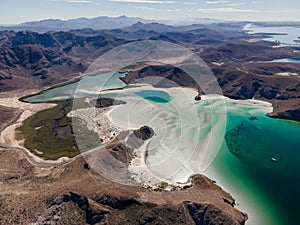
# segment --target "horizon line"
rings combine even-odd
[[[277,23],[284,22],[300,22],[300,20],[248,20],[244,19],[238,20],[231,20],[221,19],[210,17],[202,17],[188,18],[176,19],[178,20],[170,19],[164,19],[146,18],[133,16],[129,16],[125,15],[116,16],[98,15],[100,16],[92,17],[79,17],[65,18],[53,17],[29,20],[17,23],[8,24],[4,24],[0,23],[0,26],[8,27],[11,26],[16,26],[24,24],[24,23],[41,22],[49,20],[56,20],[60,21],[67,22],[71,20],[82,19],[94,19],[103,17],[106,18],[110,18],[115,19],[124,17],[127,18],[135,19],[139,19],[143,20],[147,22],[148,21],[151,23],[156,22],[164,24],[167,22],[172,22],[173,24],[177,22],[179,23],[182,22],[191,22],[191,25],[194,21],[196,25],[197,24],[197,20],[217,20],[221,22],[272,22],[274,23],[279,22]]]

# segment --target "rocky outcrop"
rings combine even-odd
[[[198,96],[195,96],[195,101],[200,101],[202,99],[200,95],[196,95]]]
[[[83,212],[85,215],[87,225],[88,224],[96,224],[104,220],[105,215],[109,213],[111,211],[110,210],[104,207],[99,205],[95,202],[93,200],[89,199],[86,197],[77,193],[71,192],[68,193],[63,195],[59,197],[55,200],[53,204],[50,208],[58,209],[57,208],[57,206],[59,206],[67,202],[71,201],[77,205]]]
[[[221,210],[212,205],[206,204],[202,204],[190,202],[185,202],[183,203],[188,210],[191,217],[195,225],[209,225],[226,224],[237,225],[244,224],[244,222],[240,223],[239,221],[234,221],[230,219],[232,218],[228,218],[228,215],[224,214]]]
[[[71,192],[57,198],[47,212],[52,212],[45,217],[50,225],[54,221],[60,219],[57,215],[61,206],[70,201],[77,205],[85,216],[87,224],[98,224],[102,222],[108,224],[122,224],[122,219],[126,220],[128,224],[162,224],[167,221],[177,224],[202,225],[239,225],[244,224],[245,221],[240,221],[233,217],[225,213],[220,209],[212,204],[200,203],[189,201],[184,201],[180,203],[171,203],[160,205],[155,203],[139,201],[134,199],[121,198],[116,196],[109,195],[97,196],[93,199],[87,197],[76,193]],[[124,219],[123,217],[125,211],[126,216]]]
[[[290,110],[287,110],[283,112],[279,112],[270,114],[269,116],[275,118],[284,118],[284,119],[300,121],[300,108],[296,109]]]
[[[92,105],[97,108],[103,108],[111,106],[116,105],[126,104],[127,103],[123,101],[110,98],[104,98],[100,97],[96,99],[93,99],[90,101],[91,105]]]
[[[132,159],[134,155],[134,149],[133,149],[126,145],[122,142],[118,140],[118,137],[117,140],[112,141],[112,142],[107,145],[106,150],[116,159],[120,162],[124,163],[127,165],[129,164]]]
[[[147,126],[144,126],[139,129],[134,131],[133,133],[135,137],[144,141],[150,139],[154,134],[154,130],[151,128]]]

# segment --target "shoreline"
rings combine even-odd
[[[68,81],[60,83],[55,85],[49,86],[44,87],[42,90],[34,90],[33,92],[23,95],[18,99],[20,102],[34,104],[42,104],[40,103],[31,103],[24,100],[24,99],[37,95],[39,95],[45,92],[46,91],[50,90],[67,85],[75,83],[81,80],[86,75],[82,74],[84,75],[79,75]]]
[[[29,102],[24,100],[24,99],[38,95],[39,95],[47,91],[52,90],[56,88],[62,87],[68,85],[76,83],[80,81],[85,77],[92,77],[104,74],[110,72],[98,72],[96,73],[87,74],[83,74],[81,73],[80,75],[76,76],[70,80],[68,81],[62,82],[54,85],[43,87],[43,89],[41,90],[28,91],[30,93],[23,95],[21,96],[23,97],[19,97],[19,101],[26,103],[35,104],[41,104],[37,102],[33,102],[31,103]],[[125,74],[128,72],[117,72],[121,74]],[[127,85],[130,85],[128,84],[124,83]]]
[[[261,190],[261,187],[252,184],[251,180],[235,181],[236,178],[232,178],[232,170],[227,168],[222,168],[217,161],[213,164],[203,174],[216,182],[217,185],[224,190],[232,195],[235,200],[235,208],[242,212],[246,214],[248,218],[246,222],[247,225],[259,225],[284,224],[285,218],[281,215],[279,209],[272,204],[272,198],[265,190]],[[250,192],[246,190],[251,186],[252,187]],[[267,217],[265,216],[267,213]]]

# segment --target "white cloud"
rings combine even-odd
[[[150,7],[135,7],[135,9],[147,10],[148,11],[164,12],[183,12],[186,10],[182,9],[162,9]]]
[[[228,3],[231,1],[223,0],[219,0],[215,1],[206,1],[207,4],[217,4],[224,3]]]
[[[260,12],[259,10],[247,9],[239,9],[230,7],[226,8],[200,8],[182,9],[164,9],[149,7],[135,7],[136,9],[140,9],[144,10],[160,12],[193,12],[212,13],[212,12],[219,13],[233,13],[246,12],[250,12],[254,13],[256,12]]]
[[[227,6],[232,7],[241,6],[246,4],[244,3],[233,3],[231,4],[227,4]]]
[[[167,0],[166,1],[160,0],[111,0],[109,1],[116,2],[132,3],[139,3],[154,4],[172,4],[176,3],[175,1],[171,1]]]
[[[187,5],[198,5],[200,3],[194,2],[185,2],[182,4]]]
[[[229,8],[213,8],[209,9],[197,9],[197,11],[206,12],[211,12],[226,13],[244,12],[261,12],[258,10],[249,9],[245,9]]]
[[[48,1],[57,2],[61,2],[76,3],[94,3],[94,1],[92,0],[50,0]]]
[[[75,3],[92,3],[95,1],[89,0],[66,0],[66,2]]]

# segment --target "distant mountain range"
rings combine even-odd
[[[120,29],[126,28],[138,23],[148,24],[149,23],[161,23],[171,25],[181,25],[202,24],[217,23],[224,22],[221,20],[203,18],[181,21],[173,22],[175,21],[159,21],[142,19],[142,18],[122,16],[118,17],[113,17],[102,16],[94,18],[85,18],[85,17],[66,20],[55,19],[51,19],[36,21],[27,22],[15,25],[5,26],[0,26],[0,30],[12,30],[16,31],[27,30],[38,32],[57,31],[67,31],[77,29],[83,29],[88,28],[97,30]]]
[[[56,32],[59,31],[67,31],[81,29],[106,30],[121,29],[128,29],[142,27],[142,29],[151,30],[159,30],[160,32],[174,30],[174,27],[180,28],[187,27],[189,29],[193,27],[193,26],[198,27],[199,25],[220,24],[235,24],[233,25],[250,23],[251,21],[239,21],[226,21],[217,19],[207,18],[190,18],[179,20],[149,20],[137,17],[132,17],[122,16],[116,17],[100,16],[93,18],[86,18],[84,17],[66,20],[56,19],[50,19],[35,21],[26,22],[14,25],[0,25],[0,31],[9,30],[15,31],[15,32],[28,30],[36,32],[41,33],[52,31]],[[300,22],[283,21],[279,22],[252,22],[254,24],[260,26],[300,26]]]
[[[66,20],[54,19],[49,19],[45,20],[28,22],[22,23],[17,25],[5,26],[0,27],[1,30],[8,29],[17,31],[22,30],[29,30],[38,32],[57,31],[67,31],[73,29],[80,29],[89,28],[98,30],[111,29],[119,29],[127,27],[139,22],[146,23],[154,21],[149,21],[139,18],[122,16],[118,17],[111,17],[102,16],[94,18],[79,18]]]

